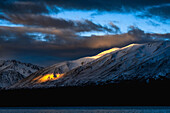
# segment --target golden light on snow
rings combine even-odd
[[[134,46],[135,45],[141,45],[139,44],[130,44],[130,45],[120,48],[123,49]]]
[[[97,59],[98,58],[106,54],[110,53],[119,49],[120,48],[114,48],[107,50],[100,53],[94,56],[90,57],[91,58]]]
[[[40,78],[40,77],[33,79],[38,81],[36,82],[38,83],[43,83],[44,82],[56,80],[62,77],[64,74],[56,74],[54,75],[53,73],[51,74],[42,75],[44,76]]]
[[[122,48],[113,48],[102,52],[94,56],[88,58],[92,58],[96,59],[101,57],[105,55],[106,54],[111,53],[115,51],[124,49],[130,47],[131,47],[135,45],[140,45],[138,44],[131,44]]]

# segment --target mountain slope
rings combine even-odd
[[[35,83],[36,85],[37,82],[40,83],[53,80],[57,79],[63,75],[63,74],[68,72],[80,66],[86,65],[87,64],[105,55],[111,54],[113,52],[119,49],[120,48],[114,48],[107,50],[101,53],[91,57],[86,57],[71,61],[67,61],[59,63],[53,65],[36,72],[19,82],[16,84],[20,84],[22,87],[22,84],[32,83],[33,84]]]
[[[86,61],[87,59],[88,58],[93,59],[88,62],[87,61],[84,65],[80,65],[71,69],[67,71],[61,71],[57,68],[56,67],[57,71],[56,70],[52,72],[50,67],[44,69],[39,71],[24,79],[19,82],[11,87],[12,88],[21,88],[28,87],[26,88],[41,87],[50,87],[73,86],[84,86],[92,84],[98,85],[105,84],[115,83],[119,83],[123,81],[141,81],[149,83],[150,80],[165,79],[170,79],[170,69],[167,67],[170,67],[170,42],[168,41],[166,42],[158,42],[142,44],[132,44],[128,46],[121,48],[116,48],[110,49],[110,51],[105,52],[101,52],[107,54],[99,54],[95,56],[91,57],[86,57]],[[54,65],[52,67],[54,70]]]
[[[41,69],[43,68],[35,65],[33,65],[29,63],[22,63],[18,61],[14,60],[0,60],[0,88],[3,88],[11,85],[26,77],[35,72]]]

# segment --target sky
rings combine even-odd
[[[142,43],[158,41],[170,41],[170,0],[0,0],[0,59],[12,59],[44,66],[52,65],[53,64],[64,61],[71,60],[87,56],[91,56],[96,54],[107,49],[115,47],[120,47],[125,46],[132,43]]]

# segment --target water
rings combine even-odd
[[[12,108],[0,108],[0,113],[170,113],[170,107],[14,107]]]

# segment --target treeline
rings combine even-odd
[[[91,84],[87,85],[87,84],[82,87],[59,87],[53,88],[27,89],[5,90],[0,90],[0,106],[3,107],[29,107],[50,106],[169,106],[170,104],[170,95],[169,91],[170,87],[170,81],[168,80],[160,81],[162,80],[158,80],[156,81],[150,81],[150,83],[145,83],[134,81],[125,81],[121,83],[117,84],[106,84],[95,86],[97,85]]]

